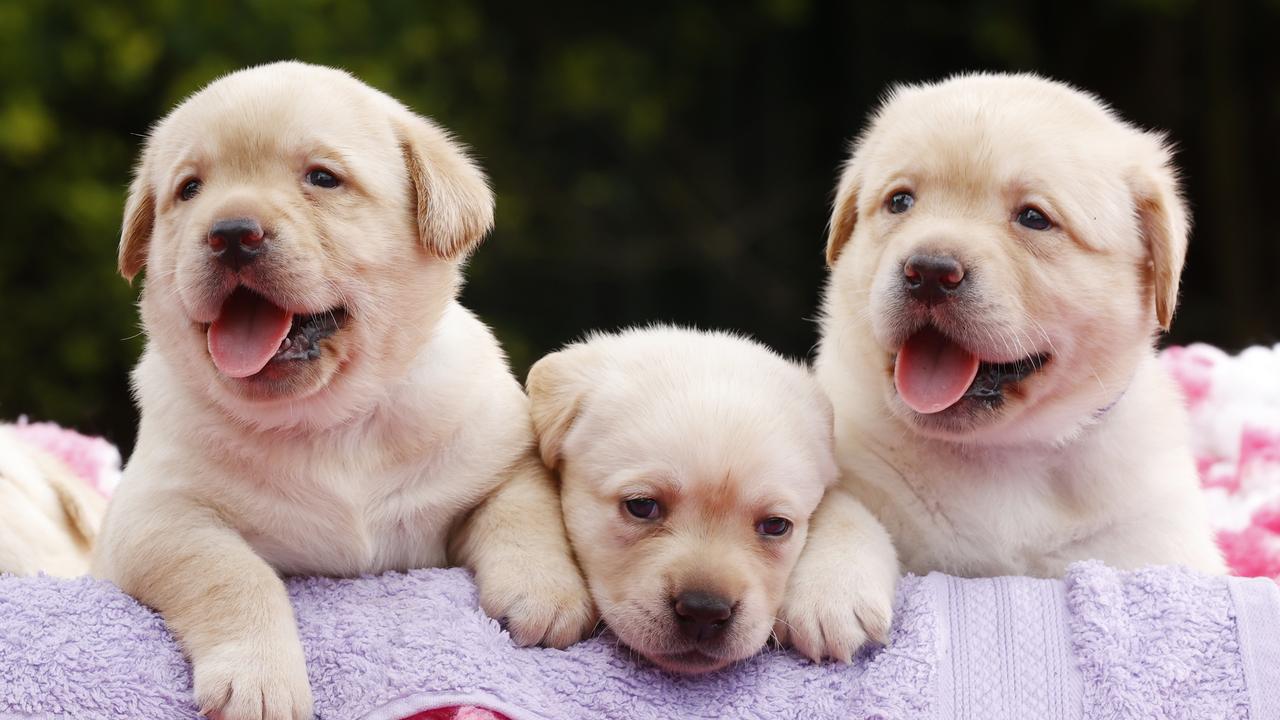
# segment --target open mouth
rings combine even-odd
[[[1003,363],[980,362],[977,376],[963,396],[980,399],[994,399],[1002,397],[1004,387],[1022,380],[1043,368],[1051,358],[1045,354],[1037,354],[1013,362]]]
[[[294,315],[289,333],[281,343],[271,362],[294,360],[310,360],[319,357],[320,353],[319,341],[337,332],[345,320],[346,314],[343,308],[335,308],[321,313],[308,315]]]
[[[922,414],[935,414],[954,406],[966,398],[995,405],[1002,401],[1007,387],[1023,380],[1043,368],[1051,359],[1047,354],[1036,354],[1011,362],[983,362],[976,355],[930,326],[914,333],[901,347],[895,359],[894,380],[899,395],[910,408]]]
[[[295,314],[241,285],[224,302],[217,319],[208,326],[207,333],[209,353],[217,369],[230,378],[245,378],[254,376],[273,363],[312,360],[321,355],[320,342],[338,331],[346,321],[346,311],[340,307],[313,314]]]

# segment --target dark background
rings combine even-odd
[[[1280,248],[1273,225],[1280,121],[1280,2],[1195,2],[1176,0],[915,2],[891,4],[779,0],[730,3],[330,2],[32,2],[0,0],[0,181],[4,238],[0,240],[0,416],[55,420],[132,447],[135,419],[126,376],[141,347],[133,301],[136,292],[114,273],[119,221],[131,165],[148,126],[182,98],[223,72],[288,57],[341,66],[457,132],[478,154],[498,190],[498,228],[472,262],[463,300],[496,328],[521,376],[533,360],[586,330],[659,320],[744,330],[794,356],[807,356],[816,339],[813,317],[824,273],[822,250],[831,190],[850,138],[887,85],[978,69],[1038,71],[1095,91],[1140,125],[1167,129],[1177,144],[1196,221],[1181,310],[1169,342],[1207,341],[1232,349],[1278,339]]]

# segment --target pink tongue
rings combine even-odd
[[[937,413],[953,405],[961,399],[976,377],[980,359],[932,328],[927,328],[910,337],[899,351],[895,366],[894,379],[899,394],[907,405],[918,412],[925,414]]]
[[[244,378],[255,374],[262,370],[277,352],[282,342],[289,334],[293,317],[291,313],[244,288],[238,288],[225,302],[218,317],[208,329],[208,349],[215,365],[223,374],[233,378]]]

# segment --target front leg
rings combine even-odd
[[[450,561],[470,568],[476,577],[482,609],[493,618],[505,618],[510,634],[519,645],[541,644],[562,649],[589,635],[597,621],[595,608],[571,550],[563,523],[558,490],[550,473],[531,452],[512,466],[509,478],[465,518],[450,540]]]
[[[775,630],[779,642],[788,642],[798,651],[816,662],[828,657],[849,663],[854,653],[870,639],[882,644],[887,642],[899,569],[893,546],[888,534],[876,519],[844,488],[837,486],[829,489],[813,515],[805,546],[790,578]]]
[[[130,507],[126,497],[109,515],[94,562],[94,574],[116,583],[123,590],[158,611],[192,663],[195,699],[201,713],[223,720],[304,720],[312,717],[313,702],[302,649],[291,605],[282,580],[236,531],[225,525],[213,511],[185,498],[152,496]]]

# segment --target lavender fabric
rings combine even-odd
[[[1063,581],[1006,578],[963,580],[937,574],[903,579],[889,647],[864,652],[852,666],[815,665],[777,649],[710,676],[689,679],[666,674],[633,656],[606,633],[564,651],[514,648],[498,624],[480,613],[470,577],[462,570],[426,570],[352,580],[296,579],[289,583],[307,656],[318,717],[327,720],[388,720],[443,706],[470,704],[491,708],[518,720],[589,718],[984,718],[1232,718],[1280,718],[1280,594],[1272,581],[1210,578],[1168,567],[1121,574],[1094,562],[1074,566]],[[110,585],[96,580],[0,577],[0,718],[196,718],[189,669],[160,619]]]

